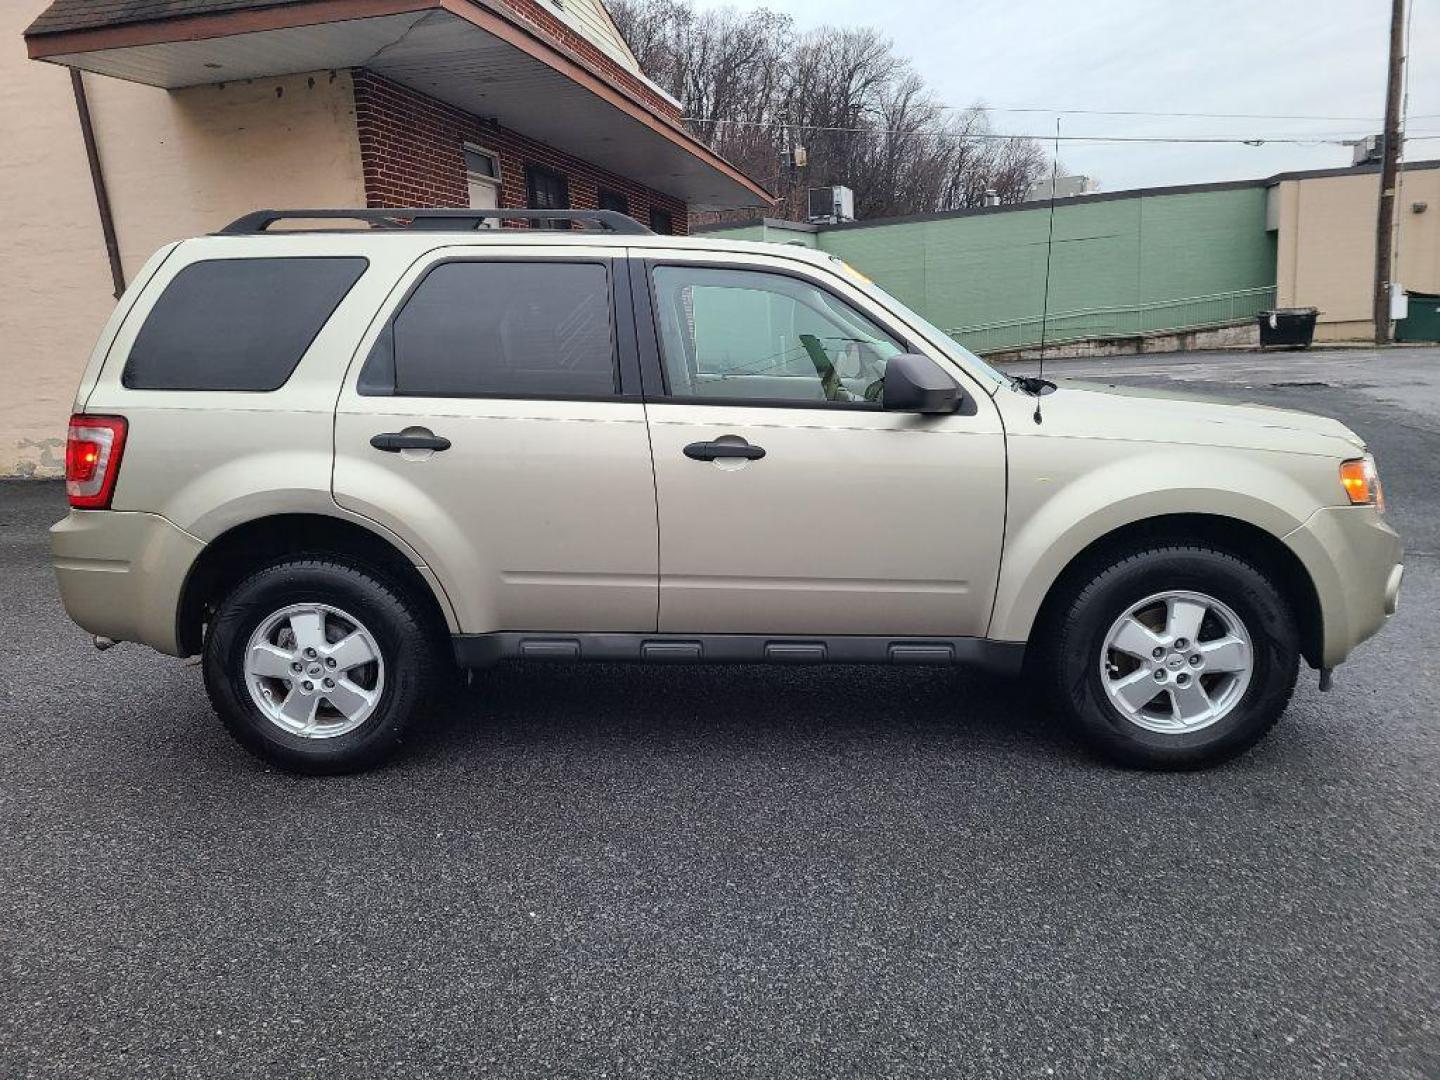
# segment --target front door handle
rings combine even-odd
[[[740,440],[735,442],[717,441],[694,442],[685,446],[682,452],[689,458],[701,461],[713,461],[720,458],[738,458],[748,460],[757,460],[767,456],[764,448]]]
[[[448,450],[452,444],[448,438],[431,434],[393,432],[377,434],[370,439],[371,446],[379,450],[391,453],[409,449],[440,451]]]

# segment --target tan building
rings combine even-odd
[[[1313,306],[1320,310],[1315,338],[1326,341],[1373,339],[1373,290],[1379,187],[1377,166],[1278,175],[1268,188],[1267,226],[1276,233],[1277,305],[1282,306]],[[1440,294],[1440,162],[1426,161],[1403,167],[1397,189],[1396,266],[1394,280],[1410,292]]]
[[[10,0],[0,12],[0,200],[10,213],[0,252],[0,475],[61,475],[65,426],[75,385],[119,287],[130,280],[155,250],[170,240],[216,230],[247,211],[264,207],[434,206],[611,208],[626,211],[659,231],[684,232],[689,209],[769,205],[767,192],[684,131],[679,104],[646,78],[599,0],[189,0],[184,5],[162,0]],[[82,133],[81,103],[87,104],[97,161],[92,173]],[[98,208],[108,200],[110,226]]]

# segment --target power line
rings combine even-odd
[[[939,105],[945,110],[959,112],[975,111],[980,112],[1077,116],[1163,118],[1186,119],[1229,119],[1315,121],[1357,123],[1372,125],[1382,124],[1384,117],[1306,114],[1278,114],[1231,112],[1152,111],[1148,110],[1111,110],[1038,106],[1002,106],[983,104],[968,106]],[[1412,120],[1440,118],[1440,113],[1411,116]]]
[[[1329,116],[1325,115],[1206,112],[1179,112],[1128,110],[1070,109],[1034,106],[1012,107],[979,104],[967,107],[957,106],[942,106],[957,111],[974,111],[1096,116],[1174,118],[1227,119],[1266,119],[1305,120],[1378,124],[1383,122],[1383,118],[1360,116]]]
[[[1350,145],[1354,137],[1339,133],[1317,133],[1279,136],[1157,136],[1089,135],[1061,136],[1059,141],[1077,143],[1211,144],[1260,146],[1269,144],[1318,146],[1323,145]],[[1028,140],[1044,137],[1020,133],[933,131],[918,131],[870,127],[793,124],[778,125],[773,121],[695,117],[682,117],[686,123],[758,127],[765,128],[780,126],[796,131],[851,134],[894,135],[918,138],[946,138],[962,140],[999,141]],[[1410,136],[1416,140],[1440,137],[1440,133]]]

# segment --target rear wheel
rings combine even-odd
[[[305,558],[269,566],[239,584],[220,605],[206,636],[204,663],[206,685],[214,707],[233,736],[259,758],[292,772],[329,773],[359,770],[379,763],[394,751],[412,720],[434,700],[442,665],[435,640],[404,591],[356,566]]]
[[[1118,762],[1143,768],[1180,769],[1210,766],[1239,754],[1263,738],[1287,707],[1298,673],[1298,640],[1293,617],[1273,583],[1259,570],[1229,553],[1198,547],[1167,547],[1135,552],[1097,570],[1089,580],[1076,583],[1056,607],[1048,647],[1041,646],[1043,672],[1053,696],[1093,747]]]

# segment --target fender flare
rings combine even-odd
[[[1227,454],[1223,469],[1201,470],[1224,481],[1156,489],[1154,479],[1162,463],[1158,452],[1129,456],[1082,475],[1057,490],[1017,526],[1008,527],[987,637],[1002,641],[1027,641],[1046,597],[1065,570],[1091,545],[1125,528],[1164,517],[1207,517],[1237,522],[1260,530],[1293,552],[1313,582],[1325,576],[1326,568],[1313,565],[1314,552],[1299,551],[1284,542],[1317,509],[1314,496],[1292,477],[1249,458]],[[1275,498],[1263,499],[1247,492],[1273,490]]]

